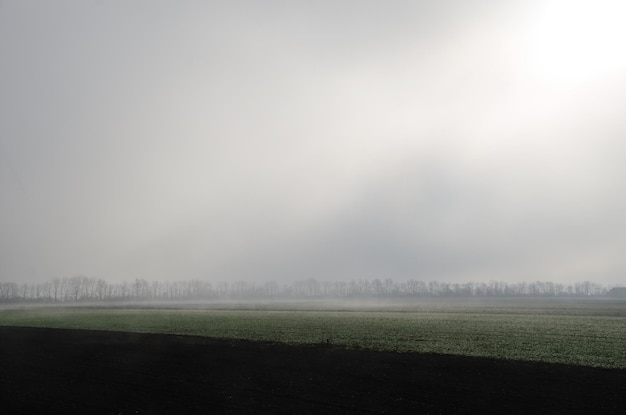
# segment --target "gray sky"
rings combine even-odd
[[[81,274],[115,281],[139,278],[169,280],[198,278],[258,280],[384,278],[460,281],[587,280],[611,284],[626,283],[626,200],[624,192],[626,141],[626,28],[626,6],[620,1],[290,1],[5,1],[0,2],[0,281],[38,281]]]

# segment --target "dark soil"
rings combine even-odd
[[[326,345],[297,346],[178,336],[94,331],[0,327],[0,413],[7,414],[283,414],[377,414],[529,413],[626,413],[626,370],[609,370],[573,366],[452,356],[347,350]]]

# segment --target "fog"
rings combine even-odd
[[[623,156],[626,152],[626,60],[623,53],[625,6],[618,1],[368,1],[169,2],[159,1],[4,1],[0,10],[0,281],[35,282],[81,275],[113,281],[134,280],[290,281],[314,278],[325,282],[362,278],[439,280],[448,282],[549,280],[560,283],[585,280],[606,284],[624,284],[626,236]]]

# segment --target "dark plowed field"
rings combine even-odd
[[[516,413],[626,413],[626,371],[462,357],[346,350],[325,345],[307,347],[190,337],[94,331],[0,327],[0,414],[231,414],[235,413],[268,414],[314,414],[385,413],[389,414]]]

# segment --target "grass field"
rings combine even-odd
[[[626,369],[626,302],[581,301],[557,302],[544,300],[533,302],[503,302],[442,304],[438,303],[368,307],[360,310],[348,307],[340,310],[328,311],[315,307],[305,310],[285,306],[272,308],[267,305],[254,310],[232,306],[228,309],[184,308],[59,308],[0,308],[0,325],[148,332],[305,344],[331,342],[334,346],[405,352],[423,352],[516,359]]]

